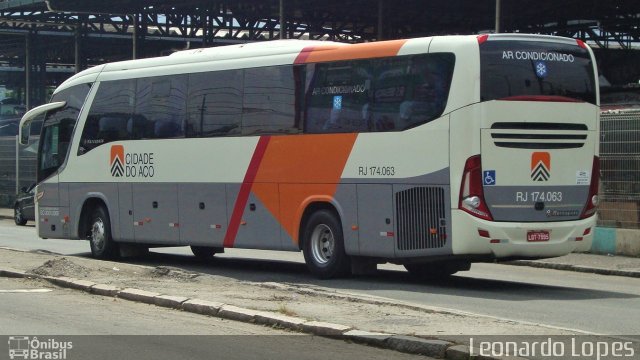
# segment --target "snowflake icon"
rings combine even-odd
[[[543,78],[547,76],[547,67],[545,63],[541,61],[535,63],[535,68],[536,74],[539,78]]]

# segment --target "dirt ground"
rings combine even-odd
[[[96,283],[107,284],[122,288],[136,288],[168,295],[180,296],[224,303],[251,309],[270,311],[303,318],[347,325],[361,330],[439,338],[446,339],[446,335],[504,335],[509,334],[550,335],[575,334],[568,331],[531,324],[516,322],[412,304],[394,303],[388,299],[350,294],[317,286],[301,286],[285,283],[259,283],[243,281],[222,276],[190,272],[176,268],[164,266],[151,267],[121,262],[98,261],[92,259],[43,253],[0,249],[0,268],[12,268],[40,275],[63,276],[92,281]]]

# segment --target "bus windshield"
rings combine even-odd
[[[588,50],[577,45],[566,44],[554,42],[532,41],[492,40],[480,44],[481,66],[481,101],[500,100],[521,100],[564,101],[585,102],[596,104],[596,93],[593,66]]]

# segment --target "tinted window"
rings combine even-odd
[[[428,54],[422,55],[313,64],[307,65],[305,131],[310,133],[339,132],[397,131],[410,128],[427,122],[441,116],[446,106],[455,59],[452,54]]]
[[[244,74],[244,97],[242,123],[242,133],[246,135],[263,134],[282,134],[295,133],[300,132],[296,125],[296,78],[293,66],[276,66],[270,67],[245,69]]]
[[[555,96],[593,103],[596,101],[593,64],[587,50],[576,45],[562,44],[550,42],[531,42],[490,40],[480,45],[481,63],[481,100],[486,101],[498,99],[516,99],[523,96]]]
[[[83,131],[78,152],[80,156],[96,147],[109,142],[130,139],[132,136],[133,126],[132,115],[134,103],[135,84],[135,80],[121,80],[117,81],[101,82],[88,114]]]
[[[217,72],[193,74],[189,75],[189,84],[186,133],[188,137],[239,135],[241,131],[242,99],[243,70],[230,70]]]
[[[137,79],[135,115],[133,120],[134,138],[151,139],[183,137],[186,114],[187,75],[167,76]]]
[[[84,103],[86,97],[91,87],[91,84],[82,84],[61,91],[52,97],[51,102],[65,101],[66,105],[61,109],[47,113],[43,125],[43,134],[40,139],[37,177],[40,182],[52,174],[61,166],[65,159],[68,151],[74,129],[78,119],[79,113]]]

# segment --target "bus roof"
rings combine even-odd
[[[431,37],[407,40],[395,40],[355,44],[350,44],[328,41],[288,39],[204,48],[179,51],[167,56],[122,61],[104,64],[83,71],[71,77],[58,87],[56,92],[77,84],[96,81],[99,77],[107,79],[111,79],[119,74],[124,77],[140,77],[153,76],[160,68],[171,69],[167,72],[181,72],[180,68],[187,66],[191,69],[203,68],[214,63],[231,62],[243,61],[244,66],[257,66],[250,60],[256,58],[273,58],[273,63],[263,65],[290,64],[298,61],[298,56],[306,52],[320,54],[341,53],[341,56],[313,56],[321,61],[357,58],[359,53],[363,52],[369,54],[362,57],[374,57],[372,53],[382,56],[388,56],[401,47],[406,43],[416,41],[423,42]],[[575,43],[575,39],[544,35],[520,34],[492,34],[488,35],[462,35],[435,37],[433,38],[445,38],[449,41],[475,42],[481,37],[491,40],[515,40],[528,41],[537,40]],[[304,55],[304,62],[314,62]],[[141,74],[137,76],[132,75],[134,71]],[[193,70],[195,72],[204,70]]]

